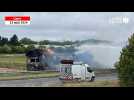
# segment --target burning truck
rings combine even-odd
[[[26,60],[27,70],[30,71],[37,71],[49,69],[48,70],[60,71],[60,61],[63,59],[73,59],[72,54],[74,51],[71,47],[69,48],[65,48],[63,45],[63,47],[47,48],[49,47],[45,48],[39,48],[33,49],[27,52],[26,54],[27,62]]]
[[[52,56],[53,52],[51,49],[45,49],[47,48],[43,49],[33,49],[29,51],[26,53],[27,61],[26,60],[27,65],[28,66],[26,66],[28,71],[38,71],[47,69],[50,65],[49,66],[48,59]]]

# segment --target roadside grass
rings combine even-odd
[[[63,83],[63,87],[121,87],[119,85],[119,81],[117,80],[96,80],[98,81],[90,82],[67,82]]]
[[[60,76],[59,75],[59,73],[58,72],[46,71],[40,71],[36,72],[14,72],[4,73],[0,73],[0,80],[13,80],[26,79],[40,78],[56,77]]]
[[[41,78],[54,77],[59,76],[59,73],[58,72],[50,71],[26,71],[26,58],[24,54],[0,54],[0,68],[4,68],[15,69],[18,71],[10,72],[0,72],[0,80],[11,80],[22,79],[26,79]]]
[[[15,69],[24,70],[26,69],[26,58],[24,54],[8,54],[10,55],[6,54],[0,54],[0,68],[11,68]]]

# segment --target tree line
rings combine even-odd
[[[15,34],[9,38],[4,37],[0,36],[0,53],[24,53],[30,49],[36,48],[33,46],[36,44],[40,45],[41,48],[43,44],[44,45],[61,45],[59,46],[69,45],[78,44],[90,42],[91,43],[93,43],[104,42],[102,41],[92,39],[86,40],[68,41],[70,40],[62,41],[53,41],[49,40],[37,41],[39,42],[35,41],[34,41],[26,37],[23,38],[19,40],[18,36]],[[26,46],[27,44],[27,48]]]
[[[34,41],[26,37],[25,37],[20,40],[19,40],[17,35],[15,34],[9,39],[5,37],[0,36],[0,46],[2,46],[6,44],[9,45],[14,45],[14,46],[22,44],[34,44],[47,45],[72,45],[74,43],[76,42],[68,41],[61,41],[63,42],[55,41],[45,40],[37,42],[38,41]]]
[[[8,40],[8,38],[0,36],[0,53],[4,54],[2,53],[9,53],[7,54],[14,53],[24,53],[31,49],[35,48],[33,44],[37,43],[36,42],[31,40],[32,39],[25,38],[21,38],[23,39],[19,40],[17,35],[15,34],[10,38]],[[30,44],[26,47],[25,48],[25,44]]]
[[[35,44],[44,45],[71,45],[75,42],[69,41],[65,41],[61,42],[55,41],[45,40],[37,42],[38,41],[34,41],[26,37],[23,38],[19,40],[18,36],[15,34],[10,38],[0,36],[0,53],[10,53],[8,54],[13,53],[24,53],[31,49],[35,48],[34,44],[35,46]],[[42,47],[46,47],[44,46],[38,46],[42,48]]]
[[[17,35],[14,35],[9,39],[5,37],[0,36],[0,46],[2,46],[6,44],[9,45],[18,45],[19,43]]]
[[[0,46],[2,46],[6,44],[7,45],[18,46],[22,44],[36,44],[38,43],[30,39],[25,37],[20,40],[19,40],[17,35],[15,34],[9,39],[5,37],[0,36]]]

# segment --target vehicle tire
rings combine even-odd
[[[74,81],[80,82],[81,80],[81,78],[75,78]]]
[[[96,81],[95,80],[95,76],[92,76],[90,82]]]
[[[77,81],[80,82],[81,82],[81,78],[78,78]]]

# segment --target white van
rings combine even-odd
[[[61,64],[61,69],[60,67],[61,71],[60,69],[61,75],[60,79],[71,79],[76,80],[74,79],[79,80],[85,80],[94,81],[95,79],[95,75],[93,71],[92,71],[90,66],[88,64],[84,64],[79,62],[75,62],[72,64]]]

